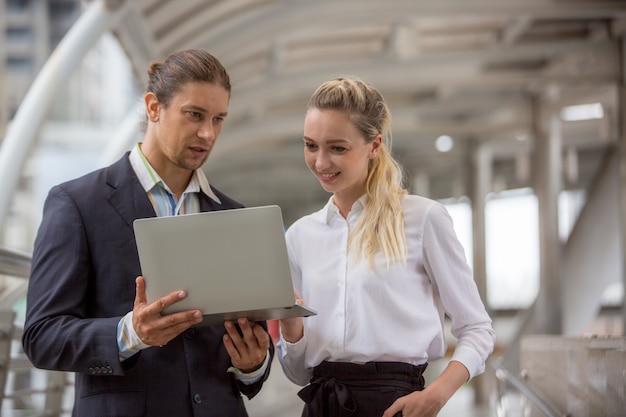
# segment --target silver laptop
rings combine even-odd
[[[203,312],[204,320],[199,325],[221,324],[226,320],[235,320],[242,316],[254,321],[316,315],[315,311],[296,302],[290,273],[281,211],[279,205],[266,206],[208,212],[176,216],[138,219],[133,222],[142,273],[146,281],[147,298],[150,303],[172,291],[185,290],[188,294],[187,298],[166,309],[164,314],[197,308]]]

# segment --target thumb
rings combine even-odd
[[[147,304],[147,297],[145,288],[146,288],[145,284],[145,280],[143,276],[138,276],[136,279],[136,294],[134,304],[136,306],[144,304]]]
[[[403,408],[403,406],[397,399],[384,413],[381,417],[392,417],[396,415],[398,413],[402,412]]]

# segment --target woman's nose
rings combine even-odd
[[[317,170],[323,170],[329,168],[331,164],[330,163],[330,159],[328,153],[323,151],[321,151],[317,153],[315,162],[315,166]]]

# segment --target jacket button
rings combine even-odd
[[[197,331],[194,329],[190,329],[185,332],[185,338],[190,339],[194,338],[196,335]]]
[[[197,393],[193,395],[193,401],[197,404],[203,403],[202,402],[202,398],[200,394]]]

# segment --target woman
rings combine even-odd
[[[305,161],[324,189],[333,194],[324,208],[295,222],[286,235],[296,296],[319,312],[315,317],[280,320],[281,338],[278,345],[279,359],[286,374],[295,384],[308,385],[298,394],[306,403],[302,416],[405,416],[435,416],[455,392],[472,377],[484,371],[485,362],[495,343],[495,335],[446,209],[437,202],[408,193],[402,184],[402,169],[390,154],[390,112],[381,94],[370,85],[356,78],[336,78],[323,84],[315,91],[308,104],[304,124],[304,149]],[[451,317],[451,329],[458,342],[451,361],[441,375],[426,386],[422,374],[428,362],[443,357],[446,350],[443,328],[444,313]]]

